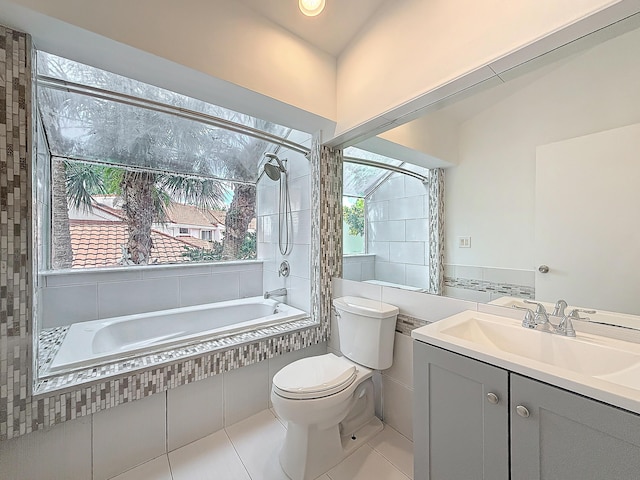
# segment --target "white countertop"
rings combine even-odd
[[[474,311],[466,311],[412,331],[412,337],[416,340],[494,365],[519,374],[640,414],[640,344],[578,332],[576,338],[569,338],[545,332],[523,328],[518,320]]]

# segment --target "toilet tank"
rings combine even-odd
[[[340,349],[343,355],[355,362],[370,368],[382,370],[390,367],[393,362],[393,349],[395,334],[396,319],[399,309],[392,305],[364,298],[349,296],[333,299],[333,304],[337,312],[337,324],[340,343]]]

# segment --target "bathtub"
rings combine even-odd
[[[65,370],[83,368],[147,352],[166,350],[168,347],[196,343],[219,336],[232,334],[309,317],[306,312],[271,299],[265,299],[261,296],[241,299],[110,318],[76,323],[70,326],[64,339],[49,368],[49,373],[55,373]]]

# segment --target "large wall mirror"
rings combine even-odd
[[[640,316],[637,292],[640,281],[640,187],[640,15],[635,15],[487,81],[470,95],[468,91],[435,105],[426,115],[400,127],[403,139],[411,135],[433,138],[436,134],[447,139],[449,148],[427,153],[450,165],[445,171],[445,261],[444,295],[471,300],[509,305],[530,298],[552,305],[561,297],[571,305]],[[415,196],[406,202],[407,213],[416,210],[415,216],[402,218],[404,224],[387,222],[387,230],[374,232],[378,238],[396,239],[402,234],[406,243],[387,253],[387,245],[378,246],[369,233],[363,253],[373,257],[373,267],[349,268],[345,262],[345,278],[364,281],[378,278],[378,261],[385,271],[403,269],[382,264],[403,258],[404,279],[389,280],[413,289],[423,287],[408,271],[421,275],[416,263],[420,259],[419,244],[404,248],[413,241],[429,241],[424,213]],[[387,175],[377,190],[388,189],[392,198],[399,198],[393,183],[401,174]],[[622,323],[640,328],[640,318],[629,316]],[[387,218],[390,213],[365,205],[365,209]],[[408,228],[408,223],[426,229],[421,233]],[[409,181],[402,175],[404,190]],[[394,138],[392,130],[383,136]],[[364,232],[373,230],[365,225]]]

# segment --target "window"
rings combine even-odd
[[[290,129],[43,52],[37,52],[38,90],[37,102],[43,133],[38,144],[38,168],[49,171],[51,181],[40,191],[39,237],[49,242],[48,254],[40,256],[43,269],[57,269],[247,259],[256,258],[256,234],[249,229],[255,221],[256,183],[263,154],[272,147],[271,139],[286,137]],[[202,231],[201,238],[189,236],[189,228],[175,227],[186,224]],[[232,121],[233,129],[223,128]],[[214,242],[212,231],[218,231]]]
[[[343,254],[358,254],[365,253],[365,198],[360,198],[343,196]]]

